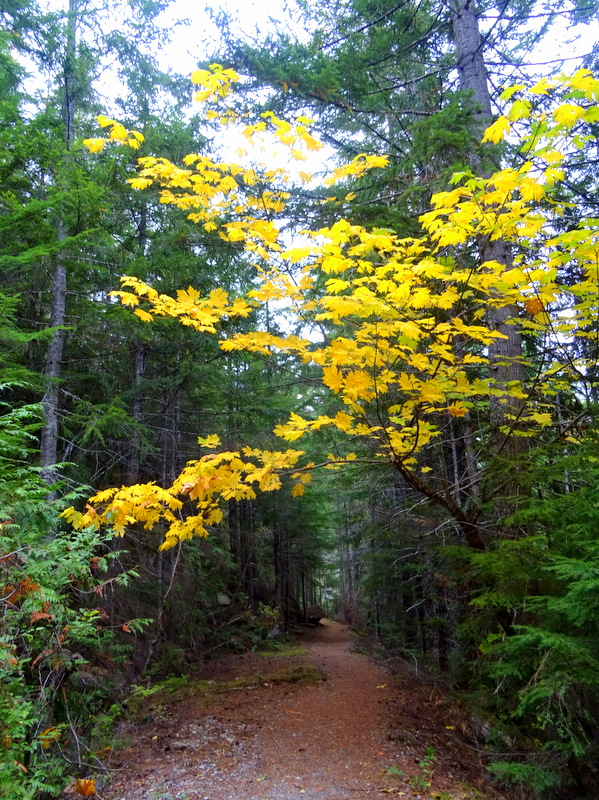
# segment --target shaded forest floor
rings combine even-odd
[[[291,800],[367,800],[389,796],[442,800],[495,800],[501,796],[488,787],[474,742],[468,738],[457,711],[449,706],[436,686],[408,675],[395,676],[353,649],[356,639],[345,626],[327,620],[319,627],[305,630],[295,650],[288,650],[286,655],[249,655],[230,657],[212,665],[211,682],[191,683],[166,698],[153,695],[137,699],[136,718],[122,725],[119,735],[124,746],[113,755],[112,766],[119,771],[102,793],[102,800]]]

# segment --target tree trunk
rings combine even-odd
[[[282,613],[285,626],[290,623],[295,606],[291,593],[291,584],[289,550],[289,534],[287,522],[287,510],[285,507],[283,515],[276,514],[273,524],[273,557],[275,580],[275,599]],[[285,497],[275,499],[276,508],[278,512],[278,499],[285,503]]]
[[[58,460],[59,406],[59,384],[65,337],[65,330],[56,330],[47,349],[44,368],[47,387],[42,401],[45,421],[41,434],[40,449],[40,463],[44,480],[50,485],[54,484],[58,478],[57,472],[54,466]],[[59,261],[55,267],[52,282],[52,300],[50,321],[51,327],[64,325],[65,317],[67,285],[67,269],[59,253]],[[59,240],[64,241],[64,236],[61,225],[59,231]],[[50,498],[55,499],[56,493],[52,491]]]
[[[146,354],[145,349],[141,341],[136,339],[133,345],[133,390],[134,394],[131,406],[131,414],[137,425],[141,426],[143,414],[143,398],[141,394],[141,386],[146,368]],[[140,481],[140,459],[141,439],[139,427],[135,427],[129,447],[129,456],[127,461],[126,480],[128,484],[132,485]],[[147,245],[147,206],[144,202],[141,207],[138,225],[138,248],[140,256],[144,257]]]
[[[240,524],[239,521],[239,506],[237,500],[231,499],[228,503],[229,542],[229,549],[234,562],[241,570]]]
[[[461,89],[471,92],[475,105],[474,111],[477,121],[477,133],[482,133],[492,120],[491,99],[488,86],[488,77],[484,61],[482,39],[480,31],[478,14],[474,0],[454,0],[455,5],[452,11],[452,24],[456,56],[456,61]]]
[[[131,405],[131,415],[137,424],[141,425],[143,413],[143,399],[141,395],[141,386],[145,371],[146,359],[145,349],[140,341],[135,341],[133,348],[133,384],[134,396]],[[127,461],[126,482],[130,485],[140,482],[140,461],[141,439],[139,428],[135,428],[133,432],[129,446],[129,456]]]
[[[256,570],[254,540],[253,509],[251,500],[242,500],[237,502],[239,503],[239,526],[241,557],[242,581],[242,586],[244,591],[247,595],[250,608],[254,610],[256,606],[256,599],[255,595],[256,583]]]
[[[54,466],[58,460],[59,416],[59,386],[65,339],[65,330],[56,330],[48,347],[45,360],[44,371],[47,382],[47,388],[42,402],[44,411],[45,423],[42,429],[40,445],[40,463],[44,480],[50,485],[56,482],[58,476]],[[71,153],[75,139],[75,70],[77,31],[78,0],[69,0],[69,9],[67,22],[66,45],[63,73],[63,117],[65,149],[65,177],[68,183]],[[51,327],[64,326],[66,317],[67,271],[64,252],[59,252],[52,279],[52,296],[50,322]],[[57,222],[57,238],[59,242],[64,242],[68,236],[66,222],[61,219]],[[55,491],[49,497],[55,499]]]
[[[511,429],[517,427],[517,421],[522,409],[522,400],[510,397],[508,388],[510,380],[524,383],[524,372],[522,364],[522,341],[518,325],[511,322],[517,318],[517,308],[511,307],[495,308],[488,306],[486,323],[489,328],[502,334],[505,338],[497,339],[488,349],[491,374],[496,387],[502,391],[504,395],[490,399],[490,417],[493,450],[496,456],[509,464],[521,457],[526,448],[525,439],[511,434]],[[492,122],[492,111],[487,72],[484,61],[478,14],[474,0],[454,0],[455,5],[452,11],[452,22],[458,72],[462,90],[470,92],[474,103],[477,136],[481,139],[485,128]],[[485,239],[479,243],[481,262],[495,261],[509,268],[512,262],[510,248],[505,240],[492,241]],[[471,167],[485,173],[480,152],[474,151],[471,157]],[[518,490],[514,481],[504,494],[510,495]],[[514,506],[507,504],[511,507],[501,509],[499,517],[511,513]],[[502,428],[510,429],[509,433],[502,433]]]
[[[251,500],[230,500],[228,513],[229,523],[230,551],[238,568],[240,588],[247,596],[250,608],[254,609],[256,605],[255,589],[256,585],[256,568],[254,546],[254,536]]]

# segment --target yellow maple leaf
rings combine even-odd
[[[420,384],[419,395],[419,399],[424,402],[433,403],[445,400],[445,393],[442,385],[433,379]]]
[[[221,442],[220,437],[216,434],[212,434],[205,437],[198,437],[198,443],[201,447],[209,449],[214,449],[220,446]]]
[[[138,178],[128,179],[128,182],[133,189],[139,190],[143,190],[147,188],[154,183],[151,178],[143,177],[136,177]]]
[[[506,117],[502,115],[490,126],[485,131],[482,142],[491,142],[496,144],[504,139],[511,129],[511,123]]]
[[[114,296],[119,296],[120,300],[123,305],[132,307],[139,305],[139,300],[138,296],[131,293],[119,291],[116,291],[111,293]]]
[[[96,794],[96,784],[94,779],[78,779],[75,783],[75,792],[80,795],[88,797]]]
[[[83,140],[83,145],[92,153],[98,153],[103,151],[106,143],[106,139],[102,138],[88,138]]]
[[[356,400],[362,399],[367,400],[373,396],[373,389],[371,377],[366,372],[359,370],[352,370],[345,377],[343,385],[343,393],[349,398]]]
[[[335,278],[327,281],[326,283],[326,287],[329,292],[336,294],[348,288],[352,284],[340,278]]]
[[[331,389],[336,392],[340,391],[343,386],[343,375],[337,367],[333,366],[328,366],[323,368],[323,382]]]
[[[556,122],[560,125],[571,127],[575,124],[577,120],[584,116],[586,110],[581,106],[569,103],[561,104],[553,113],[553,116]]]
[[[333,421],[336,426],[340,431],[344,432],[348,432],[352,429],[353,419],[350,415],[345,412],[341,411],[336,414],[336,415]]]
[[[44,749],[49,749],[51,745],[57,741],[61,738],[61,732],[58,728],[54,726],[45,729],[39,736],[41,742]]]
[[[155,319],[151,314],[146,311],[142,309],[135,309],[133,313],[140,318],[143,322],[151,322]]]
[[[123,142],[127,137],[127,129],[120,123],[114,122],[109,133],[109,138],[114,141]]]
[[[465,416],[468,412],[468,408],[460,403],[451,403],[448,407],[449,414],[454,417],[461,417]]]
[[[551,413],[547,412],[534,412],[527,417],[543,427],[551,425],[553,421]]]

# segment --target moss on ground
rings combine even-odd
[[[276,684],[285,683],[303,683],[314,684],[327,679],[326,673],[322,670],[312,665],[306,664],[302,664],[281,669],[265,677],[265,682]]]
[[[127,702],[128,715],[130,719],[141,721],[155,718],[163,713],[166,707],[185,699],[200,698],[208,703],[213,696],[244,689],[251,689],[286,683],[293,684],[314,684],[327,679],[325,672],[309,664],[302,664],[282,668],[271,672],[257,672],[228,681],[203,680],[191,681],[186,677],[169,678],[150,687],[134,686]]]
[[[299,646],[292,644],[287,645],[283,645],[274,649],[259,651],[257,654],[265,658],[278,657],[284,658],[285,657],[292,657],[301,655],[305,655],[309,650],[305,647]]]

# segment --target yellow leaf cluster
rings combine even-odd
[[[108,137],[96,137],[83,140],[83,144],[90,152],[95,153],[102,152],[106,144],[110,142],[127,146],[137,151],[144,140],[144,136],[140,132],[133,130],[128,130],[121,124],[116,121],[102,115],[96,118],[100,126],[110,128]]]
[[[542,340],[545,353],[577,339],[593,337],[599,312],[599,220],[589,219],[571,231],[558,224],[569,209],[554,190],[570,153],[586,141],[597,119],[598,81],[585,69],[572,77],[540,81],[529,91],[521,85],[505,90],[503,97],[511,105],[486,132],[485,141],[497,143],[507,136],[521,136],[523,157],[518,164],[482,178],[465,171],[454,176],[449,189],[433,196],[430,210],[421,216],[422,236],[403,239],[387,229],[369,230],[342,218],[319,230],[304,232],[304,242],[296,247],[283,246],[274,216],[285,213],[288,178],[281,170],[255,171],[190,153],[181,168],[162,158],[140,158],[138,176],[130,181],[133,188],[160,187],[162,202],[175,205],[196,222],[243,249],[257,266],[259,283],[246,298],[233,298],[219,288],[203,296],[191,286],[171,297],[130,276],[114,295],[146,323],[157,317],[171,317],[203,333],[216,333],[222,320],[247,317],[256,304],[271,301],[289,307],[299,319],[326,326],[328,339],[266,331],[228,332],[219,344],[224,351],[247,351],[267,356],[282,351],[311,366],[323,384],[339,401],[338,413],[305,415],[293,412],[273,432],[290,443],[326,427],[350,439],[365,438],[376,455],[424,475],[418,456],[440,436],[444,425],[454,425],[494,397],[508,407],[514,398],[522,405],[518,418],[506,416],[505,435],[532,436],[554,424],[545,401],[561,382],[576,381],[586,368],[582,360],[551,358],[537,370],[533,386],[498,381],[489,366],[489,345],[505,335],[486,324],[488,307],[506,310],[507,322]],[[238,452],[220,451],[218,436],[200,439],[200,446],[215,451],[187,464],[172,486],[164,490],[152,484],[109,490],[91,499],[85,514],[69,510],[63,515],[76,527],[109,525],[119,534],[129,525],[166,525],[165,548],[194,535],[205,536],[221,519],[223,501],[255,497],[255,493],[280,489],[283,476],[291,471],[293,497],[303,495],[314,465],[299,467],[302,450],[271,451],[246,448]],[[268,111],[257,124],[246,129],[248,139],[269,130],[295,157],[318,146],[309,133],[310,120],[283,121]],[[194,74],[203,102],[215,103],[230,93],[235,75],[215,65]],[[387,164],[384,157],[363,154],[333,171],[325,183],[331,186]],[[511,265],[489,260],[479,264],[471,256],[481,242],[499,239],[512,243],[515,257]],[[132,137],[111,120],[103,119],[113,141]],[[325,466],[334,470],[353,458],[330,455]],[[573,277],[567,285],[559,277],[565,265]]]
[[[360,177],[373,168],[384,168],[388,163],[388,158],[384,156],[361,153],[357,155],[352,161],[333,170],[331,174],[323,183],[327,186],[333,186],[348,177]]]
[[[200,102],[204,103],[217,102],[231,93],[233,84],[239,80],[237,73],[231,69],[223,69],[222,65],[215,63],[210,65],[209,69],[199,69],[194,71],[191,76],[191,80],[194,85],[201,87],[195,94],[195,99]]]
[[[282,144],[287,147],[293,159],[301,161],[305,160],[310,152],[316,152],[323,147],[322,143],[311,134],[310,130],[313,120],[304,116],[299,116],[293,123],[278,117],[271,111],[266,111],[261,114],[263,121],[254,125],[245,127],[243,133],[249,140],[257,133],[268,131]]]
[[[139,525],[149,531],[161,524],[166,530],[161,549],[167,549],[194,536],[207,537],[210,529],[221,521],[223,515],[221,503],[232,499],[249,499],[255,497],[257,492],[275,491],[281,487],[281,473],[293,469],[304,452],[299,450],[273,451],[245,448],[241,451],[226,451],[209,454],[187,464],[170,487],[163,489],[152,482],[103,491],[90,498],[86,512],[83,514],[70,507],[61,514],[75,529],[109,527],[115,535],[122,536],[128,527]],[[204,447],[219,446],[218,436],[210,436],[200,441]],[[310,482],[310,475],[296,475],[303,487]]]
[[[253,306],[239,297],[230,301],[227,293],[221,289],[212,290],[206,297],[202,297],[199,291],[190,286],[185,290],[178,290],[176,298],[159,293],[147,284],[134,277],[126,276],[121,279],[121,284],[132,289],[134,291],[115,290],[110,295],[117,297],[126,305],[135,306],[141,299],[146,301],[149,311],[137,308],[134,312],[142,321],[149,322],[156,317],[172,317],[177,319],[184,325],[200,332],[216,334],[217,326],[223,319],[245,317],[251,313]]]

